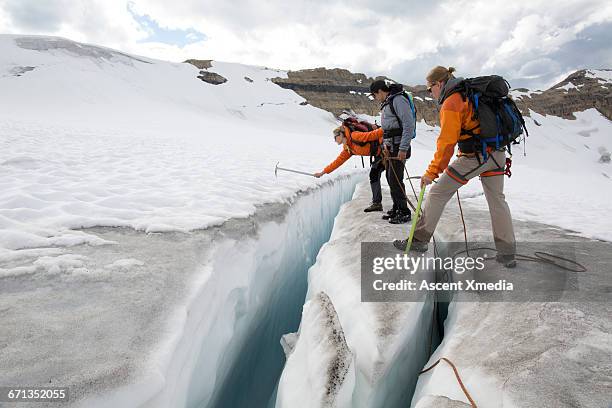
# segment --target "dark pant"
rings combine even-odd
[[[372,203],[378,204],[382,203],[382,198],[381,183],[380,181],[382,172],[384,171],[384,165],[383,167],[382,157],[377,157],[371,165],[369,176],[370,183],[372,192]]]
[[[405,186],[403,181],[404,177],[405,165],[403,161],[397,160],[389,160],[386,176],[388,182],[393,203],[393,209],[404,214],[408,214],[411,212],[408,208],[405,193]],[[399,153],[399,145],[394,145],[390,152],[392,157],[397,157]],[[407,158],[409,158],[411,154],[411,148],[407,152]]]

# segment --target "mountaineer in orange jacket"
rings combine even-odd
[[[461,84],[463,78],[455,78],[452,73],[456,69],[437,66],[431,70],[427,76],[427,89],[438,102],[440,113],[440,134],[437,140],[435,153],[433,158],[421,180],[422,189],[439,176],[439,180],[431,189],[424,204],[423,213],[417,223],[412,244],[410,250],[426,251],[428,243],[432,236],[446,204],[459,188],[473,178],[479,175],[490,212],[494,239],[497,251],[497,261],[508,267],[515,267],[515,238],[510,211],[504,195],[504,168],[500,168],[506,163],[505,148],[491,149],[486,159],[475,147],[474,139],[465,130],[480,135],[480,122],[473,119],[473,107],[468,98],[464,100],[460,92],[456,92],[456,88]],[[406,250],[407,240],[395,240],[394,245],[399,249]],[[449,165],[450,160],[458,143],[459,147],[457,158]]]
[[[324,175],[332,172],[348,160],[352,155],[369,156],[372,158],[369,176],[372,193],[372,204],[364,210],[364,212],[383,211],[382,202],[382,195],[380,179],[384,167],[382,161],[381,147],[383,136],[383,129],[380,128],[370,132],[363,132],[355,131],[351,132],[349,128],[345,126],[341,126],[333,130],[334,139],[338,145],[342,145],[343,149],[335,160],[327,166],[320,172],[314,173],[314,176],[318,178]]]

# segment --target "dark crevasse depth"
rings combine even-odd
[[[208,404],[194,404],[189,406],[222,408],[249,407],[267,407],[271,402],[285,362],[285,357],[280,342],[281,335],[298,330],[307,289],[308,270],[314,263],[321,246],[329,240],[335,219],[341,205],[351,199],[359,177],[354,176],[341,179],[298,197],[289,209],[284,220],[277,220],[283,227],[274,231],[273,235],[261,238],[277,241],[273,251],[262,256],[254,276],[262,276],[260,293],[264,300],[244,299],[236,313],[252,314],[241,333],[233,338],[223,365],[228,367],[226,374],[215,388],[212,398]],[[257,304],[257,311],[250,310],[253,304]]]

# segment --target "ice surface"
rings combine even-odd
[[[394,226],[380,220],[380,213],[363,214],[363,209],[369,204],[370,194],[369,186],[364,183],[359,185],[352,201],[344,205],[336,219],[331,238],[323,247],[309,273],[307,301],[314,302],[322,291],[327,295],[335,311],[347,345],[354,355],[354,376],[344,380],[341,388],[350,389],[351,399],[340,398],[330,403],[324,398],[331,389],[338,389],[334,381],[329,379],[328,372],[335,368],[335,361],[345,361],[344,347],[339,349],[329,338],[328,320],[310,310],[309,305],[304,312],[298,339],[294,350],[289,356],[280,382],[276,407],[306,407],[313,408],[325,406],[344,407],[396,407],[408,405],[416,380],[416,374],[426,361],[429,349],[433,303],[429,297],[420,303],[361,303],[360,241],[386,241],[407,235],[408,225]],[[384,208],[390,208],[388,189],[384,187]],[[296,405],[300,398],[308,400],[308,404]]]
[[[63,52],[81,57],[88,57],[99,60],[109,60],[120,61],[124,63],[132,63],[132,61],[137,61],[147,63],[151,62],[144,59],[140,59],[120,52],[103,47],[84,44],[58,37],[23,36],[15,38],[15,42],[18,47],[25,49],[38,51]]]
[[[209,382],[212,375],[216,376],[218,385],[209,403],[210,407],[266,406],[270,400],[279,378],[286,357],[278,344],[283,333],[297,330],[307,286],[307,270],[314,261],[321,245],[329,238],[336,214],[341,204],[352,197],[357,177],[303,195],[289,208],[284,220],[261,228],[254,253],[252,279],[241,291],[241,311],[235,322],[232,335],[224,344],[225,350],[222,364],[214,373],[210,372],[208,341],[218,341],[216,331],[211,332],[203,341],[202,351],[191,381],[189,395],[199,395],[203,382]],[[188,406],[197,405],[194,398],[190,398]],[[232,319],[224,319],[222,324],[232,324]]]
[[[300,339],[293,350],[284,369],[280,384],[276,402],[276,406],[285,407],[333,407],[350,406],[355,379],[354,355],[347,345],[337,314],[331,301],[324,292],[320,292],[305,304],[303,313]]]
[[[610,303],[593,299],[586,290],[578,301],[497,303],[477,302],[459,302],[451,304],[445,326],[445,338],[425,366],[431,365],[443,356],[450,359],[457,367],[466,387],[478,406],[489,407],[596,407],[609,404],[609,395],[606,391],[612,371],[609,364],[602,362],[612,354],[612,325],[609,318],[611,312]],[[587,272],[579,274],[579,288],[609,286],[610,280],[606,261],[612,248],[608,243],[594,242],[570,234],[566,231],[540,223],[514,221],[518,241],[551,242],[549,252],[555,252],[555,242],[578,242],[584,250],[579,260],[588,268]],[[450,366],[442,363],[420,377],[412,403],[412,407],[445,406],[432,404],[431,396],[443,396],[455,401],[468,402],[457,382]],[[475,241],[491,240],[490,223],[476,221],[488,218],[487,213],[468,202],[464,203],[469,239]],[[458,209],[452,202],[445,211],[438,234],[448,240],[461,240],[463,231],[457,227]],[[529,274],[530,264],[520,260],[514,274]]]
[[[282,334],[297,329],[306,287],[306,269],[314,260],[319,247],[329,236],[335,215],[341,203],[351,198],[356,178],[345,177],[293,198],[291,202],[260,207],[255,215],[246,220],[233,220],[220,227],[188,233],[170,232],[148,234],[126,228],[98,228],[87,230],[88,234],[113,243],[99,246],[79,245],[68,248],[55,248],[53,254],[30,250],[12,261],[34,266],[30,272],[3,278],[0,300],[2,327],[0,334],[0,384],[45,384],[70,386],[72,404],[84,407],[168,407],[243,406],[245,397],[258,406],[264,406],[274,389],[284,363],[284,355],[278,343]],[[247,379],[235,377],[236,371],[247,375]],[[231,390],[239,382],[241,394]]]
[[[427,396],[418,401],[420,402],[414,408],[468,408],[472,406],[456,400],[452,400],[446,397],[438,396]]]
[[[452,303],[445,325],[445,339],[427,362],[415,362],[427,354],[427,338],[414,338],[428,332],[427,321],[415,325],[416,316],[430,317],[432,312],[421,311],[427,304],[378,304],[359,303],[359,267],[355,248],[361,241],[384,240],[405,236],[405,230],[381,223],[376,216],[362,214],[361,209],[367,202],[368,191],[361,185],[352,201],[343,207],[337,219],[331,239],[323,248],[310,272],[308,297],[311,301],[324,289],[334,305],[347,345],[355,357],[355,380],[346,381],[344,387],[353,387],[352,400],[326,405],[322,402],[330,383],[321,383],[333,362],[331,357],[340,354],[321,332],[325,330],[325,321],[309,311],[311,303],[305,308],[297,343],[287,362],[279,387],[277,407],[295,406],[376,407],[400,406],[406,391],[411,389],[408,371],[417,372],[443,357],[449,358],[457,367],[465,385],[479,407],[542,407],[605,406],[609,398],[605,391],[611,368],[601,360],[612,354],[609,302],[591,302],[586,291],[582,300],[570,302],[488,303]],[[589,240],[577,237],[565,230],[534,222],[514,221],[519,241],[552,242],[550,250],[554,253],[554,242],[585,242],[587,251],[580,259],[590,271],[580,276],[580,288],[593,287],[609,283],[606,267],[597,267],[612,249],[603,242],[597,247],[588,246]],[[414,407],[469,406],[467,399],[458,384],[451,367],[443,363],[420,376],[412,403]],[[491,233],[487,215],[474,200],[463,200],[470,241],[491,240]],[[463,236],[455,200],[448,205],[439,226],[438,240],[461,240]],[[515,273],[529,273],[529,265],[520,261]],[[298,405],[300,397],[310,403]]]

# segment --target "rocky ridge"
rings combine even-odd
[[[564,80],[544,91],[539,90],[533,91],[523,88],[511,89],[511,95],[524,115],[529,115],[530,110],[545,115],[552,115],[568,119],[575,119],[573,113],[592,108],[596,109],[606,117],[612,121],[612,69],[591,70],[583,69],[571,74]],[[359,114],[377,115],[379,111],[379,104],[368,97],[370,83],[377,79],[393,80],[381,76],[373,78],[360,73],[353,73],[345,69],[314,68],[287,72],[287,78],[273,78],[272,81],[283,88],[291,89],[307,100],[309,104],[331,112],[337,116],[344,111],[353,111]],[[411,86],[404,85],[405,89],[412,93],[417,110],[417,119],[432,124],[438,124],[438,113],[436,104],[424,85]],[[202,72],[212,76],[210,60],[186,60],[202,70],[199,77],[204,80]]]
[[[512,89],[511,94],[521,111],[528,116],[531,110],[540,114],[557,116],[568,119],[575,119],[573,113],[592,108],[596,109],[606,117],[612,121],[612,70],[581,70],[572,74],[561,82],[544,91],[532,91],[522,88]],[[369,78],[362,74],[355,74],[343,69],[333,69],[317,68],[308,70],[290,71],[287,78],[277,78],[272,80],[280,86],[293,90],[306,99],[309,103],[338,115],[344,110],[352,110],[357,113],[377,115],[380,107],[376,102],[368,98],[369,84],[374,80],[386,77]],[[414,96],[418,120],[424,119],[428,124],[438,124],[438,114],[435,102],[428,93],[424,85],[413,86],[403,85]]]

